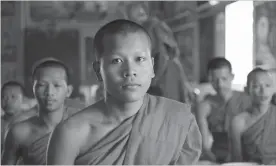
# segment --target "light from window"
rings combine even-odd
[[[239,90],[243,90],[246,83],[247,74],[252,70],[253,66],[253,1],[238,1],[227,5],[225,12],[225,26],[226,30],[225,37],[225,56],[231,63],[233,68],[233,72],[235,75],[233,82],[233,89]]]

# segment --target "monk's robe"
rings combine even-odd
[[[228,102],[223,104],[219,101],[218,100],[217,96],[210,95],[206,96],[206,101],[210,104],[211,108],[211,112],[209,116],[207,117],[208,125],[209,129],[212,134],[214,140],[212,148],[212,152],[215,154],[218,159],[218,162],[223,162],[226,158],[229,153],[230,153],[229,148],[229,138],[228,133],[230,126],[232,118],[239,113],[246,110],[250,105],[250,99],[245,93],[236,91],[233,91],[233,95]]]
[[[46,165],[46,152],[50,135],[51,135],[51,132],[47,133],[44,134],[44,135],[37,138],[32,142],[30,144],[26,145],[21,149],[22,157],[20,164],[29,165]],[[67,107],[63,117],[62,121],[66,120],[66,119],[76,113],[76,112],[80,110],[75,108],[69,107]]]
[[[256,162],[262,164],[276,164],[276,107],[275,105],[271,105],[268,111],[254,124],[245,131],[242,135],[242,147],[243,157],[244,161]]]
[[[109,133],[85,152],[81,154],[76,158],[75,163],[77,165],[140,165],[183,164],[192,164],[197,162],[201,153],[202,144],[201,135],[195,119],[187,105],[179,102],[161,97],[153,96],[146,93],[143,104],[137,114],[127,119]]]

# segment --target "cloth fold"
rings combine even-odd
[[[97,165],[107,165],[111,164],[120,165],[139,165],[178,164],[192,164],[198,161],[198,159],[201,153],[201,135],[194,118],[187,105],[182,103],[160,97],[153,96],[146,94],[143,105],[136,115],[124,121],[121,125],[114,129],[86,152],[77,157],[75,164],[78,165]]]
[[[265,164],[276,164],[276,107],[275,105],[271,105],[268,111],[254,124],[245,131],[242,136],[242,146],[243,156],[245,161],[254,162]]]

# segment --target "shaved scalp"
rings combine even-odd
[[[226,59],[222,57],[216,57],[218,58],[214,58],[209,61],[207,66],[207,70],[208,72],[211,71],[218,69],[223,68],[225,67],[229,69],[230,72],[232,72],[232,67],[230,62]]]
[[[20,83],[16,81],[9,81],[5,83],[4,83],[1,88],[1,95],[2,93],[6,88],[11,87],[16,87],[20,88],[22,95],[26,95],[25,94],[24,86]]]
[[[94,43],[93,47],[95,56],[96,54],[96,59],[97,59],[101,58],[101,54],[103,53],[105,48],[104,47],[106,41],[103,40],[107,37],[113,37],[119,35],[125,35],[125,36],[132,33],[139,33],[143,34],[147,36],[149,40],[150,45],[151,44],[151,40],[150,36],[146,30],[140,25],[130,20],[119,19],[108,23],[99,29],[96,34],[94,39]]]
[[[32,76],[33,80],[35,80],[39,74],[41,69],[48,68],[48,67],[59,68],[63,69],[65,71],[66,77],[65,79],[68,84],[71,84],[70,70],[69,69],[63,62],[56,59],[44,59],[46,60],[42,59],[44,60],[38,62],[34,67],[32,72]]]
[[[259,67],[257,67],[254,69],[248,74],[247,79],[247,86],[249,86],[250,82],[251,84],[252,79],[256,77],[257,74],[266,74],[272,77],[271,73],[267,70],[263,69]]]

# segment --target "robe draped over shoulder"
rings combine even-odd
[[[143,105],[136,115],[129,118],[94,145],[86,152],[77,157],[74,164],[81,165],[93,165],[97,164],[102,165],[112,164],[121,165],[139,165],[180,164],[192,164],[197,162],[201,153],[202,143],[200,131],[192,114],[189,107],[182,103],[161,97],[152,96],[147,94],[145,96]]]
[[[243,157],[245,161],[255,162],[263,164],[276,164],[276,107],[275,105],[271,105],[269,110],[259,120],[245,131],[242,135],[242,145]]]

